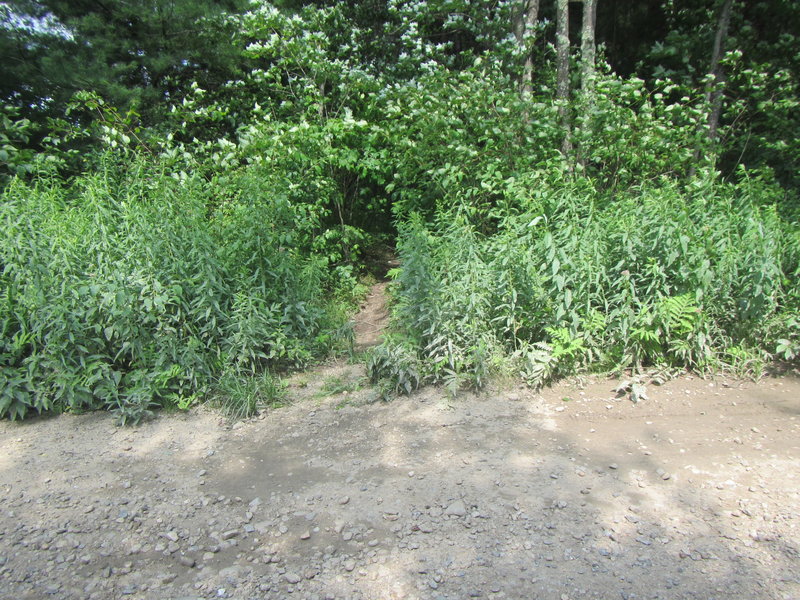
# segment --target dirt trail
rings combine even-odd
[[[357,352],[364,350],[379,343],[380,338],[389,323],[389,312],[387,306],[387,290],[388,282],[380,282],[371,288],[356,317],[354,329],[355,339],[354,348]]]
[[[618,382],[605,379],[564,382],[538,395],[520,387],[448,398],[434,388],[390,403],[369,402],[375,395],[364,383],[363,366],[338,363],[293,378],[290,391],[294,404],[231,427],[210,410],[164,415],[135,429],[118,429],[109,414],[67,415],[18,423],[0,422],[0,599],[282,599],[396,599],[531,598],[548,599],[800,598],[800,379],[793,376],[752,383],[684,377],[647,390],[650,398],[636,405],[612,393]],[[374,331],[364,332],[359,343],[374,343]]]

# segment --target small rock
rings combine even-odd
[[[462,517],[466,515],[466,508],[465,503],[461,500],[457,500],[452,503],[446,508],[445,513],[446,515],[453,516]]]
[[[612,463],[609,465],[609,469],[616,470],[618,469],[618,467],[617,463]]]
[[[349,496],[343,496],[338,501],[340,505],[344,505],[348,504],[350,500]]]
[[[192,557],[186,556],[181,556],[179,559],[179,563],[184,566],[188,568],[192,568],[195,566],[196,562]]]
[[[344,561],[343,566],[346,571],[351,572],[355,569],[355,561],[351,559]]]
[[[240,535],[239,531],[234,529],[235,530],[230,530],[226,531],[221,534],[221,539],[224,540],[229,540]]]
[[[311,536],[311,535],[310,531],[306,530],[300,535],[300,539],[303,540],[308,540]]]
[[[300,576],[295,573],[289,572],[290,573],[286,573],[284,577],[289,584],[295,584],[299,583],[302,579]]]
[[[177,542],[178,540],[178,533],[173,530],[168,532],[162,533],[162,537],[166,538],[173,542]]]

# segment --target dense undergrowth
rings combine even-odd
[[[737,185],[701,178],[684,188],[674,183],[636,187],[614,197],[596,191],[590,179],[558,180],[534,174],[523,180],[513,208],[477,225],[457,207],[428,223],[417,217],[402,224],[398,249],[402,263],[395,285],[395,332],[372,355],[369,366],[373,380],[382,381],[387,391],[408,392],[424,383],[439,382],[454,391],[465,385],[480,388],[491,374],[512,374],[537,388],[558,376],[588,369],[607,371],[657,366],[704,371],[730,367],[745,375],[773,357],[793,359],[800,345],[800,298],[797,283],[800,272],[800,238],[796,227],[778,216],[774,187],[743,177]]]
[[[258,376],[268,381],[272,370],[304,365],[348,340],[347,301],[352,298],[354,279],[342,275],[311,249],[315,221],[291,203],[266,175],[253,169],[228,176],[222,186],[196,177],[174,178],[149,161],[133,161],[129,166],[114,164],[67,184],[45,178],[28,184],[15,180],[0,197],[0,263],[2,267],[0,309],[0,415],[21,419],[30,411],[79,411],[103,407],[117,411],[122,421],[137,421],[154,406],[187,406],[220,383],[230,391],[230,376]],[[210,210],[208,198],[223,198]]]

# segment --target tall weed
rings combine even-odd
[[[330,348],[342,330],[342,312],[330,298],[338,284],[297,236],[295,224],[303,218],[277,189],[269,188],[250,172],[231,173],[224,188],[196,177],[175,178],[149,161],[140,160],[123,167],[112,163],[97,173],[80,177],[69,186],[45,180],[11,183],[0,198],[0,345],[0,416],[23,418],[28,411],[112,409],[125,421],[138,422],[152,407],[177,404],[206,389],[222,372],[255,374],[306,362]],[[226,200],[209,209],[209,197],[224,196]]]
[[[613,196],[597,191],[588,180],[563,180],[554,185],[540,173],[527,176],[514,203],[523,210],[508,211],[487,230],[486,222],[473,223],[455,208],[431,224],[412,217],[401,226],[399,252],[403,264],[396,283],[395,327],[404,333],[384,345],[404,345],[403,356],[416,355],[420,380],[434,382],[483,381],[483,373],[510,365],[534,387],[580,368],[618,369],[660,365],[703,370],[721,365],[729,348],[741,346],[771,352],[783,347],[791,354],[793,314],[797,311],[798,240],[795,227],[780,218],[763,182],[746,178],[733,185],[710,179],[700,180],[685,189],[668,182],[642,186]],[[400,351],[389,347],[377,351],[389,356]],[[372,371],[376,377],[386,373],[385,366]]]

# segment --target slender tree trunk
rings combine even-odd
[[[582,73],[581,86],[584,94],[589,94],[593,91],[595,75],[596,52],[595,45],[595,29],[597,0],[583,0],[583,12],[581,42],[581,51]]]
[[[723,97],[721,88],[725,81],[725,76],[720,63],[723,53],[730,22],[733,0],[723,0],[719,13],[709,69],[709,81],[706,87],[705,98],[710,107],[707,123],[708,131],[708,140],[712,146],[716,142]],[[689,177],[693,178],[696,172],[696,163],[700,160],[701,150],[699,143],[694,154],[694,161],[689,172]]]
[[[564,133],[562,144],[562,153],[569,162],[572,151],[572,147],[570,131],[569,108],[569,11],[568,0],[557,0],[557,33],[556,37],[557,59],[557,100],[559,104],[559,117]]]
[[[533,53],[526,43],[527,53],[523,71],[522,84],[522,88],[523,94],[531,95],[532,91],[533,65]],[[525,24],[525,32],[530,33],[534,30],[538,20],[539,0],[527,0],[524,20]]]
[[[710,65],[709,74],[713,76],[713,80],[709,82],[706,93],[706,97],[711,106],[708,122],[708,134],[710,143],[716,141],[723,98],[722,87],[725,82],[725,75],[720,63],[723,55],[730,22],[733,0],[724,0],[719,16]]]
[[[318,111],[318,117],[321,123],[323,123],[325,119],[325,83],[324,81],[319,84],[319,93],[320,97]]]
[[[525,31],[525,25],[527,10],[527,0],[522,0],[520,4],[519,9],[514,12],[512,19],[512,30],[518,45],[522,48],[524,48],[523,42],[523,38]]]
[[[594,104],[594,90],[596,65],[595,30],[597,0],[583,0],[582,5],[581,58],[581,88],[580,109],[583,116],[580,120],[581,135],[576,158],[577,163],[584,167],[586,166],[586,151],[583,147],[585,140],[589,139],[592,109]]]

